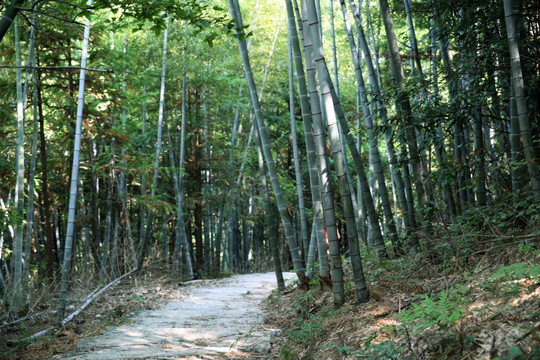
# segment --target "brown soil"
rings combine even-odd
[[[309,296],[297,287],[288,288],[283,294],[274,293],[268,300],[268,322],[283,330],[274,337],[273,357],[277,359],[374,359],[540,359],[540,277],[528,274],[501,276],[494,275],[499,268],[516,263],[525,263],[530,268],[540,265],[540,242],[537,236],[520,248],[515,241],[476,243],[472,247],[475,251],[466,258],[441,258],[429,261],[419,257],[413,260],[397,259],[380,264],[369,256],[364,265],[369,282],[371,299],[367,304],[355,305],[350,272],[346,271],[347,302],[339,308],[332,308],[332,291],[324,291],[316,285]],[[411,309],[422,309],[425,294],[440,307],[445,306],[448,313],[463,309],[456,321],[432,321],[430,326],[423,328],[421,320],[402,319],[399,314]],[[445,304],[441,297],[447,289],[449,294],[455,294]],[[421,318],[426,319],[429,315],[418,310]]]

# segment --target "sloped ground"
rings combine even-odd
[[[446,249],[448,254],[431,261],[419,255],[409,255],[379,264],[372,253],[366,256],[365,265],[369,279],[371,299],[367,304],[355,305],[350,273],[348,273],[346,286],[348,303],[338,309],[332,308],[332,295],[330,291],[322,291],[315,280],[309,293],[292,288],[282,295],[275,293],[268,301],[270,312],[267,322],[284,329],[274,340],[273,354],[276,359],[314,360],[343,359],[540,359],[540,239],[538,235],[528,234],[505,237],[474,237],[454,239]]]

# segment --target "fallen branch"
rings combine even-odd
[[[196,279],[194,280],[187,281],[185,282],[181,282],[177,284],[180,286],[187,286],[193,284],[200,283],[205,281],[207,280],[201,279]]]
[[[116,279],[99,290],[100,291],[94,290],[87,298],[87,299],[83,305],[62,321],[61,325],[64,326],[69,322],[76,316],[82,312],[90,303],[109,288],[115,285],[123,279],[128,276],[136,272],[136,269],[129,272]],[[25,339],[28,340],[32,340],[36,338],[44,335],[56,327],[54,326],[49,327]]]
[[[9,327],[25,321],[29,319],[34,319],[42,315],[46,311],[43,311],[36,314],[26,316],[18,319],[12,322],[0,325],[0,329],[4,328],[5,327]]]

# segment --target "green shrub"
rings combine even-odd
[[[424,301],[421,303],[412,303],[413,309],[407,310],[397,315],[398,319],[402,321],[405,325],[410,325],[414,334],[420,333],[429,327],[435,326],[443,330],[447,330],[456,324],[463,314],[465,310],[464,304],[465,300],[464,296],[468,289],[464,286],[459,285],[450,288],[442,292],[437,300],[429,295],[419,295]]]

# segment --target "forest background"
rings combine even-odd
[[[17,319],[36,309],[44,294],[58,294],[57,322],[63,321],[72,279],[84,279],[85,284],[105,283],[155,265],[177,279],[205,278],[229,272],[276,270],[279,287],[284,288],[281,269],[295,269],[299,286],[307,290],[315,277],[331,289],[333,306],[340,306],[352,296],[359,304],[370,300],[364,259],[383,264],[391,258],[422,256],[432,262],[467,259],[475,253],[475,241],[488,233],[525,243],[524,272],[539,277],[530,255],[537,254],[540,194],[539,153],[540,124],[538,107],[540,49],[539,4],[527,1],[302,1],[163,1],[27,2],[15,0],[2,5],[0,60],[0,152],[0,292],[4,319]],[[346,294],[343,259],[350,258],[355,295]],[[451,236],[472,242],[457,247]]]

